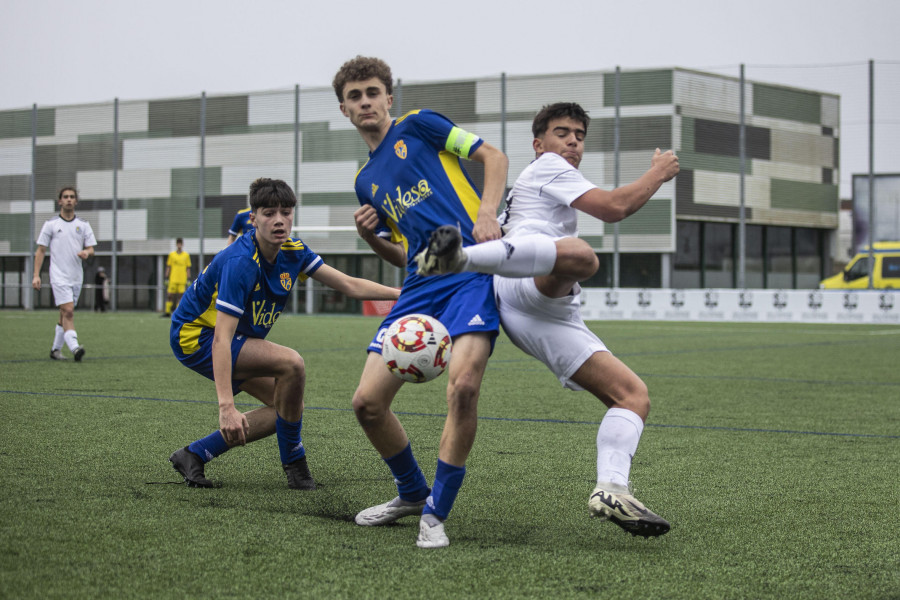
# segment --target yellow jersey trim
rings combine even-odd
[[[183,324],[179,333],[179,344],[183,353],[187,355],[193,354],[200,349],[199,338],[204,328],[215,328],[217,313],[215,306],[217,295],[217,291],[213,293],[210,304],[204,313],[202,314],[192,322]]]
[[[454,154],[448,151],[441,151],[439,155],[443,168],[463,206],[473,223],[476,221],[478,211],[481,201],[477,193],[468,180],[459,162],[459,158]]]

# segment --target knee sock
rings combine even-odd
[[[51,350],[58,350],[62,348],[64,341],[64,335],[65,331],[60,324],[56,324],[55,331],[54,340],[52,345]]]
[[[201,460],[205,463],[227,451],[229,447],[226,442],[220,431],[217,430],[207,436],[193,442],[188,446],[188,450],[201,458]]]
[[[442,521],[447,518],[452,508],[462,483],[465,473],[465,466],[460,467],[448,464],[439,459],[438,461],[432,493],[429,497],[423,510],[423,515],[432,514]]]
[[[431,491],[428,487],[424,476],[411,450],[411,444],[408,444],[405,449],[396,455],[384,459],[390,469],[396,483],[399,497],[404,501],[417,502],[427,497]]]
[[[510,277],[527,277],[551,274],[556,260],[556,245],[553,239],[543,234],[521,235],[510,239],[495,240],[462,248],[468,259],[465,270],[494,274]]]
[[[283,419],[280,415],[276,415],[276,433],[282,465],[286,465],[305,457],[305,450],[301,438],[302,418],[296,422],[289,422]]]
[[[65,331],[63,336],[64,340],[70,351],[75,352],[79,345],[76,331],[73,329]]]
[[[627,487],[632,460],[637,448],[643,428],[643,422],[637,414],[630,410],[619,408],[610,408],[602,420],[597,433],[597,483],[610,483]]]

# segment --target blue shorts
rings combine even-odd
[[[173,322],[170,332],[170,345],[176,358],[185,366],[206,377],[211,380],[215,381],[212,361],[212,343],[215,329],[189,324],[180,325]],[[237,334],[233,337],[231,346],[233,371],[239,354],[248,337],[241,334]],[[240,392],[239,386],[245,381],[232,379],[232,391],[235,396]]]
[[[368,347],[368,351],[381,354],[382,341],[388,328],[396,319],[407,314],[418,313],[435,317],[446,327],[451,337],[476,332],[488,332],[490,336],[492,349],[499,331],[499,314],[493,292],[493,275],[466,272],[459,274],[417,278],[408,286],[404,285],[399,299],[380,326],[376,335]]]

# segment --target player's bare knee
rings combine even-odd
[[[650,402],[649,393],[646,385],[642,380],[638,379],[618,405],[634,412],[646,420],[650,410]]]
[[[464,413],[476,409],[479,395],[480,385],[471,378],[459,378],[448,386],[448,404],[451,410]]]
[[[586,243],[579,247],[575,264],[576,266],[576,271],[575,275],[580,282],[589,278],[595,274],[599,268],[599,260],[597,256],[589,245]]]
[[[302,357],[294,351],[290,351],[292,352],[286,356],[281,366],[281,377],[295,381],[303,381],[305,378],[305,363]]]
[[[594,275],[599,268],[599,259],[588,243],[578,238],[566,238],[557,241],[557,265],[554,270],[554,274],[573,278],[578,281],[582,281]]]
[[[384,416],[385,410],[383,406],[373,398],[368,397],[358,389],[353,395],[352,404],[353,410],[358,422],[364,427],[378,421]]]

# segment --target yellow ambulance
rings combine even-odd
[[[878,289],[900,288],[900,242],[875,242],[873,254],[874,262],[873,288]],[[821,281],[819,285],[820,289],[868,289],[868,269],[869,247],[865,246],[857,255],[853,257],[842,272]]]

